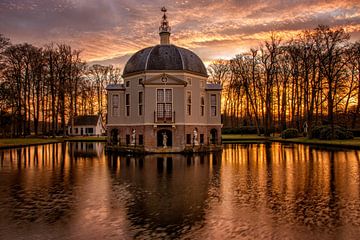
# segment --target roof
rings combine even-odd
[[[108,86],[107,84],[106,90],[125,90],[125,88],[123,84],[109,84]]]
[[[206,88],[204,89],[209,90],[222,90],[222,88],[220,84],[208,83],[207,85],[206,83]]]
[[[82,115],[74,117],[74,126],[87,125],[93,125],[91,126],[97,125],[98,120],[100,116],[101,115]],[[71,121],[69,121],[69,125],[71,125]]]
[[[135,53],[128,61],[124,68],[123,77],[142,72],[150,70],[173,70],[184,71],[203,76],[208,77],[207,72],[205,67],[201,59],[193,52],[187,49],[175,46],[176,45],[166,45],[158,45],[151,47],[145,48]]]

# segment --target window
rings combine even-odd
[[[130,88],[130,81],[126,81],[125,85],[127,89],[129,86]]]
[[[130,136],[128,133],[126,136],[126,145],[129,145],[130,143]]]
[[[191,134],[186,134],[186,144],[191,144]]]
[[[188,86],[191,86],[192,84],[192,79],[190,77],[186,78],[186,79]]]
[[[78,134],[78,128],[75,128],[75,134]]]
[[[143,114],[143,92],[139,92],[138,98],[139,104],[138,112],[140,116]]]
[[[112,97],[112,114],[113,116],[117,116],[121,115],[118,113],[120,113],[119,108],[119,96],[118,94],[114,94]]]
[[[192,100],[191,93],[189,90],[187,93],[187,101],[186,99],[187,103],[187,114],[190,115],[191,115],[191,106]]]
[[[217,99],[216,94],[211,94],[211,116],[217,116]]]
[[[139,135],[139,140],[138,144],[141,145],[143,145],[143,135]]]
[[[85,130],[87,134],[93,134],[93,128],[86,128],[86,130]]]
[[[141,78],[139,78],[138,83],[140,85],[144,84],[143,83],[143,79]]]
[[[200,144],[204,144],[204,134],[200,134]]]
[[[201,116],[204,116],[205,108],[205,101],[204,96],[201,96],[200,103],[200,112]]]
[[[130,116],[130,94],[126,94],[125,104],[126,106],[126,116]]]
[[[164,120],[164,121],[168,120],[172,120],[172,89],[157,89],[157,112],[156,116],[158,120]]]

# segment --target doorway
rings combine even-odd
[[[162,129],[157,132],[157,146],[160,147],[164,147],[164,145],[165,143],[167,147],[171,147],[172,145],[172,130]]]
[[[211,129],[210,132],[210,143],[213,144],[217,144],[217,136],[218,138],[217,134],[217,130],[215,129]]]

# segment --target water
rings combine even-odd
[[[150,155],[142,158],[104,155],[102,143],[69,143],[67,144],[51,144],[42,146],[0,151],[0,239],[174,239],[322,239],[358,239],[360,233],[360,151],[348,150],[323,150],[301,145],[263,144],[225,145],[223,153],[201,156],[187,157],[179,155]]]

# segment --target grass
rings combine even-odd
[[[223,134],[222,136],[222,140],[224,141],[239,140],[243,141],[244,140],[261,140],[268,139],[267,137],[255,135],[256,134],[243,134],[245,135],[237,134]]]
[[[304,137],[301,137],[297,138],[286,139],[278,138],[272,138],[273,141],[288,142],[294,143],[313,144],[319,145],[338,146],[353,146],[360,147],[360,138],[358,137],[355,138],[350,140],[327,140],[313,139],[309,139]]]
[[[226,134],[222,136],[223,143],[249,143],[259,141],[267,140],[275,142],[283,142],[294,143],[314,145],[327,146],[332,147],[330,146],[339,147],[344,147],[360,149],[360,139],[359,137],[349,140],[327,140],[313,139],[309,139],[305,137],[301,137],[288,139],[283,139],[279,136],[275,137],[267,137],[255,135],[228,134]]]
[[[67,141],[106,141],[106,136],[102,136],[96,137],[98,136],[76,136],[74,137],[69,137],[64,139]]]
[[[50,143],[59,142],[59,139],[55,138],[50,138],[46,139],[42,138],[13,138],[11,139],[8,138],[4,139],[0,139],[0,147],[10,147],[23,146],[30,145],[45,144]]]
[[[17,138],[8,138],[0,139],[0,148],[20,147],[23,146],[36,145],[54,143],[68,141],[106,141],[106,137],[104,136],[97,137],[95,136],[86,136],[84,137],[81,136],[77,137],[64,137],[66,138],[61,137],[51,138],[53,137],[45,138],[37,137]]]

